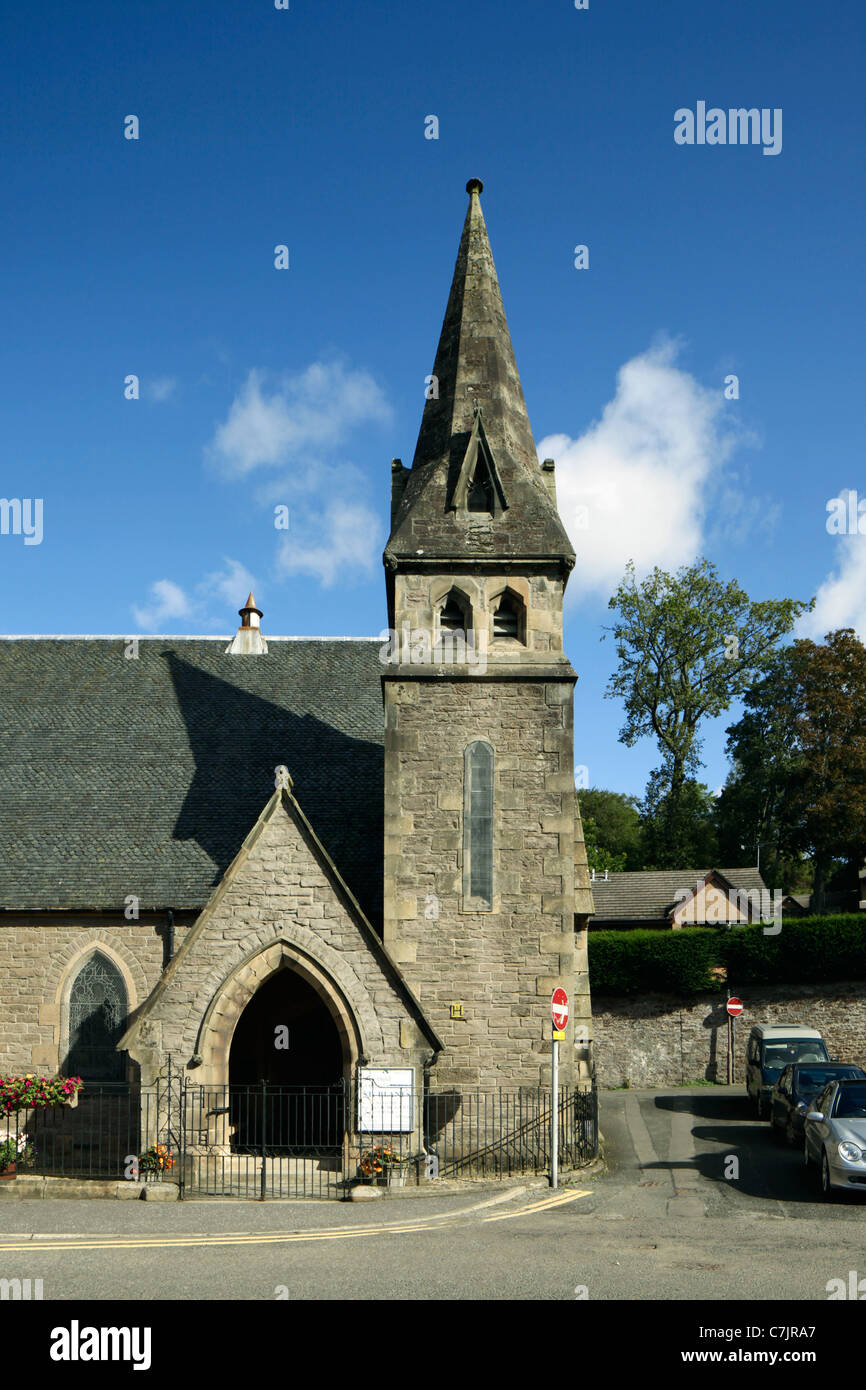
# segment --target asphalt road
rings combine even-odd
[[[801,1155],[774,1143],[767,1124],[755,1121],[740,1089],[715,1087],[661,1092],[623,1091],[603,1094],[601,1112],[608,1169],[589,1179],[579,1176],[559,1195],[541,1188],[519,1191],[489,1185],[458,1196],[390,1197],[375,1203],[119,1202],[4,1202],[0,1208],[0,1278],[43,1279],[43,1299],[216,1300],[542,1300],[771,1299],[828,1300],[827,1280],[862,1276],[866,1296],[866,1202],[846,1196],[827,1204],[802,1166]]]

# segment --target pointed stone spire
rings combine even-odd
[[[539,466],[480,201],[482,182],[473,178],[466,184],[470,199],[411,471],[398,478],[402,494],[395,501],[392,533],[385,551],[386,564],[413,557],[558,557],[570,569],[575,555],[561,523],[548,482]],[[495,502],[487,516],[483,505],[484,485]],[[480,408],[483,413],[483,448],[478,447]],[[480,462],[482,487],[471,487]]]
[[[242,621],[232,641],[226,649],[226,654],[267,654],[268,648],[260,627],[262,612],[256,605],[252,590],[245,605],[238,611]]]

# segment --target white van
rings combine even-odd
[[[746,1055],[746,1087],[748,1096],[755,1102],[758,1118],[764,1118],[770,1093],[784,1067],[802,1062],[830,1062],[823,1036],[815,1029],[799,1025],[774,1024],[753,1026],[749,1036]]]

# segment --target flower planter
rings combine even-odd
[[[15,1178],[17,1175],[17,1167],[16,1163],[10,1163],[0,1174],[0,1180]]]

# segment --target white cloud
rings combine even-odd
[[[153,583],[150,588],[150,607],[134,607],[133,611],[137,624],[146,630],[155,630],[165,621],[187,616],[193,612],[193,605],[181,587],[169,579],[162,579]]]
[[[798,620],[795,631],[796,636],[822,640],[827,633],[845,627],[853,627],[861,641],[866,642],[866,537],[856,534],[839,537],[836,543],[838,563],[818,589],[815,609]]]
[[[224,569],[211,572],[195,585],[196,598],[189,596],[182,587],[173,581],[163,578],[150,586],[150,602],[145,606],[134,606],[133,611],[138,626],[147,631],[163,630],[182,618],[186,627],[194,623],[199,630],[215,627],[220,630],[232,630],[237,626],[236,615],[250,592],[261,588],[254,576],[241,562],[225,557]]]
[[[166,401],[173,395],[177,385],[177,378],[164,376],[146,380],[144,384],[144,392],[147,397],[159,403]]]
[[[300,374],[282,374],[268,390],[268,374],[252,369],[230,408],[227,420],[217,428],[207,454],[226,474],[240,477],[259,467],[293,464],[309,465],[309,456],[338,447],[352,428],[369,421],[387,423],[392,413],[379,386],[368,372],[349,369],[340,361],[314,363]]]
[[[197,592],[206,600],[218,599],[236,612],[245,601],[249,593],[261,588],[254,576],[241,562],[225,557],[224,562],[225,568],[208,574],[196,587]],[[257,594],[257,602],[261,595]]]
[[[589,429],[575,440],[565,434],[547,436],[538,447],[539,458],[556,458],[558,506],[578,558],[569,593],[574,597],[593,590],[608,598],[622,577],[628,560],[632,558],[639,576],[657,564],[668,571],[690,562],[702,551],[711,484],[717,489],[735,436],[722,391],[707,389],[675,364],[678,345],[667,341],[628,361],[618,374],[616,395]],[[743,522],[743,504],[729,480],[725,507]]]
[[[348,575],[373,575],[383,539],[378,517],[369,502],[369,484],[362,471],[338,455],[352,430],[370,422],[387,423],[392,412],[379,386],[368,372],[349,368],[339,361],[314,362],[301,373],[272,377],[253,369],[231,405],[226,420],[217,429],[205,456],[227,476],[241,479],[257,469],[279,469],[279,473],[268,473],[253,491],[253,501],[271,510],[276,502],[289,507],[289,533],[278,533],[277,571],[280,576],[310,575],[327,589]]]
[[[327,589],[345,579],[347,569],[369,576],[374,573],[382,541],[379,516],[363,501],[335,498],[318,511],[307,509],[292,512],[290,534],[282,539],[277,558],[278,570],[283,575],[309,574],[318,580]]]

